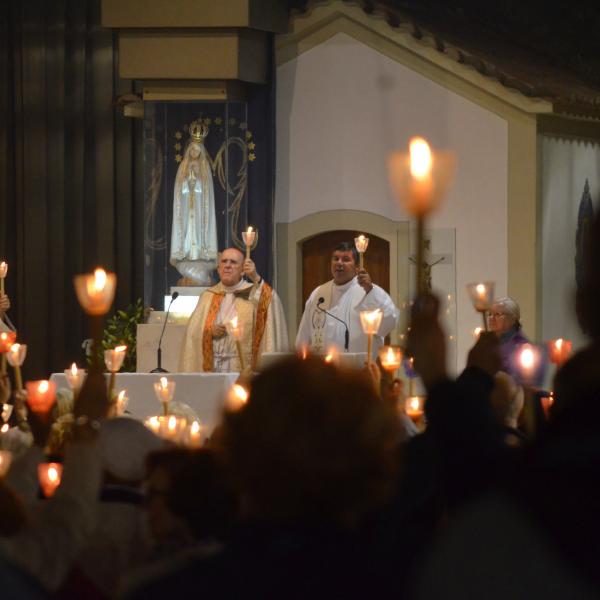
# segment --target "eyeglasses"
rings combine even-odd
[[[493,313],[490,313],[489,316],[491,318],[500,318],[506,316],[506,314],[504,313],[497,312]]]

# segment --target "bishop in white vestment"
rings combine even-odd
[[[376,357],[378,349],[383,345],[385,337],[397,326],[399,311],[388,294],[380,287],[372,283],[368,273],[364,269],[359,270],[357,263],[357,255],[354,245],[342,243],[333,251],[331,266],[333,279],[314,289],[306,303],[296,340],[296,346],[298,350],[305,348],[314,353],[323,353],[335,346],[339,352],[344,352],[346,323],[349,331],[349,352],[367,352],[367,337],[363,332],[360,321],[360,311],[379,309],[384,313],[378,333],[373,339],[373,358]],[[332,314],[327,315],[324,310]]]

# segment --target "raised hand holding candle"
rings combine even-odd
[[[64,370],[64,373],[70,388],[71,388],[75,397],[77,396],[82,386],[85,379],[86,373],[85,369],[78,369],[76,363],[72,363],[71,368]]]
[[[400,367],[402,360],[402,349],[398,346],[383,346],[378,353],[380,362],[383,369],[392,373]]]
[[[254,230],[252,226],[249,226],[246,232],[242,232],[242,238],[244,242],[246,249],[246,259],[250,259],[250,254],[252,249],[255,248],[258,240],[258,234],[257,230]]]
[[[407,415],[415,424],[420,425],[420,421],[421,421],[424,414],[424,397],[420,396],[410,396],[406,399],[405,410]]]
[[[15,379],[16,391],[19,391],[23,389],[23,385],[20,367],[21,367],[26,357],[27,351],[27,345],[23,344],[13,343],[7,355],[7,359],[10,365],[14,368],[15,374]]]
[[[157,397],[163,408],[163,414],[168,416],[169,404],[173,399],[176,385],[174,381],[170,381],[165,377],[161,377],[158,382],[154,382],[154,389]]]
[[[549,341],[548,344],[550,362],[559,366],[565,363],[568,359],[571,353],[572,347],[572,342],[561,338]]]
[[[5,279],[7,275],[8,269],[8,265],[5,261],[1,261],[3,262],[0,262],[0,295],[4,295],[5,293]]]
[[[359,313],[361,324],[363,331],[367,336],[368,341],[367,354],[367,361],[368,363],[372,362],[372,337],[378,332],[383,316],[381,309],[376,309],[369,311],[362,311]]]
[[[354,239],[356,249],[359,254],[359,268],[362,269],[364,268],[364,254],[366,251],[369,243],[369,239],[362,234]]]
[[[27,396],[27,403],[31,411],[36,414],[42,416],[47,416],[56,400],[56,383],[46,380],[39,381],[34,381],[26,382]]]
[[[455,161],[453,153],[444,152],[433,152],[426,140],[420,137],[414,137],[409,140],[409,148],[408,153],[395,152],[388,157],[388,172],[391,187],[399,202],[409,214],[415,217],[417,226],[416,265],[416,289],[418,293],[426,292],[423,274],[424,256],[425,252],[424,243],[424,218],[437,207],[452,179],[454,173]]]
[[[121,345],[111,349],[105,350],[104,355],[105,364],[107,369],[111,374],[109,384],[108,397],[112,402],[114,388],[116,379],[116,374],[121,368],[126,355],[127,349],[127,345]]]
[[[112,304],[116,287],[116,275],[113,273],[108,273],[100,267],[97,267],[93,274],[82,274],[74,276],[74,285],[77,297],[81,306],[88,315],[99,316],[106,314],[110,308]]]
[[[525,384],[531,384],[535,376],[540,360],[540,352],[538,348],[531,344],[522,344],[517,355],[518,369]]]
[[[50,463],[42,463],[38,465],[38,478],[43,495],[47,498],[51,497],[59,486],[61,482],[63,468],[61,464],[52,462]]]

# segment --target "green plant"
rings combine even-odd
[[[127,345],[127,353],[121,371],[126,372],[136,372],[137,325],[143,322],[144,316],[144,309],[142,299],[138,298],[134,303],[129,305],[125,310],[117,310],[115,314],[108,320],[104,331],[101,349],[102,356],[100,358],[101,364],[104,364],[103,350],[112,349],[120,345]]]

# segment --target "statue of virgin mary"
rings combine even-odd
[[[217,237],[214,192],[211,164],[204,143],[209,128],[199,120],[193,122],[189,128],[190,137],[176,175],[174,190],[170,261],[186,279],[197,285],[209,285],[213,284],[211,274],[216,265],[217,251]]]

